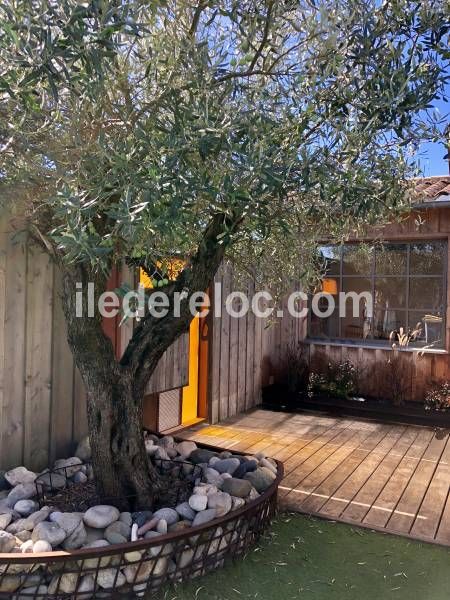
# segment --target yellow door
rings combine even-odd
[[[182,425],[198,419],[198,405],[199,351],[199,327],[200,319],[197,315],[191,322],[189,332],[189,384],[182,389]]]

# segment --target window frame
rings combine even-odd
[[[379,240],[353,240],[339,244],[324,242],[319,246],[339,246],[339,273],[327,274],[329,278],[338,278],[339,291],[343,291],[345,278],[363,278],[370,279],[371,285],[371,291],[374,297],[376,279],[394,280],[400,277],[406,278],[406,298],[404,307],[389,307],[393,310],[405,312],[407,329],[411,327],[409,321],[411,313],[424,312],[435,312],[437,308],[418,308],[410,307],[411,278],[422,279],[435,279],[442,282],[443,294],[440,310],[442,314],[442,327],[443,334],[441,344],[434,346],[421,345],[412,343],[408,349],[417,351],[430,349],[439,352],[446,351],[448,342],[447,337],[447,312],[449,304],[448,277],[449,249],[449,239],[445,237],[415,238],[393,240],[389,239]],[[443,265],[441,274],[411,274],[410,264],[411,260],[411,246],[437,242],[442,243],[444,247]],[[338,316],[338,337],[320,337],[311,335],[311,310],[307,312],[307,333],[305,341],[317,344],[329,344],[362,347],[389,348],[392,343],[387,339],[365,338],[347,338],[342,335],[343,318]],[[403,275],[377,275],[376,268],[377,245],[388,246],[406,246],[406,269]],[[344,273],[344,246],[374,245],[374,252],[371,262],[371,270],[370,274],[349,275]],[[374,313],[376,308],[374,304]]]

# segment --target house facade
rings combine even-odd
[[[407,379],[405,399],[423,402],[427,387],[434,381],[450,380],[450,259],[450,176],[425,178],[418,181],[417,188],[423,195],[423,200],[402,222],[370,230],[363,238],[353,239],[340,246],[324,245],[319,249],[325,266],[323,287],[338,297],[339,292],[353,292],[357,295],[370,294],[373,300],[372,306],[366,305],[363,297],[356,316],[347,308],[345,316],[339,316],[339,304],[327,319],[309,316],[303,332],[303,338],[308,345],[312,368],[325,361],[342,362],[349,359],[357,367],[362,384],[361,393],[375,397],[388,396],[382,368],[392,351],[393,342],[402,349],[405,369],[401,376]],[[401,331],[409,337],[401,344],[397,335]]]

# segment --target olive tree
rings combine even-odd
[[[443,90],[448,54],[448,22],[443,2],[355,0],[305,0],[278,2],[271,0],[199,0],[198,5],[183,0],[145,1],[6,0],[0,8],[0,191],[3,204],[24,218],[29,235],[57,262],[63,276],[63,304],[70,346],[86,387],[93,466],[99,495],[136,498],[137,506],[151,505],[158,492],[158,477],[147,460],[142,433],[142,407],[145,388],[162,354],[189,326],[192,316],[187,304],[191,293],[206,289],[225,256],[245,270],[251,267],[279,290],[294,275],[311,273],[314,242],[324,235],[341,237],[360,224],[379,223],[408,206],[412,191],[406,181],[415,172],[411,152],[423,138],[439,136],[439,123],[427,116],[433,101]],[[117,361],[111,342],[103,333],[101,316],[76,316],[76,284],[94,282],[96,299],[105,291],[111,267],[125,261],[148,268],[176,255],[184,258],[184,269],[164,287],[172,307],[176,294],[183,298],[178,318],[171,309],[163,319],[148,313],[138,322],[124,355]]]

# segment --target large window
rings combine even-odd
[[[335,308],[332,314],[325,318],[316,315],[310,310],[309,334],[311,338],[341,341],[347,340],[356,342],[360,340],[366,343],[388,343],[391,332],[402,329],[413,333],[412,346],[423,346],[444,347],[446,295],[447,245],[445,241],[428,241],[407,243],[347,244],[336,246],[323,246],[318,249],[324,273],[321,290],[334,297]],[[361,295],[355,317],[352,302],[347,299],[344,310],[340,305],[342,298],[341,292],[354,292]],[[319,302],[319,306],[324,312],[329,302],[324,296]],[[365,299],[369,293],[372,301],[368,303]]]

